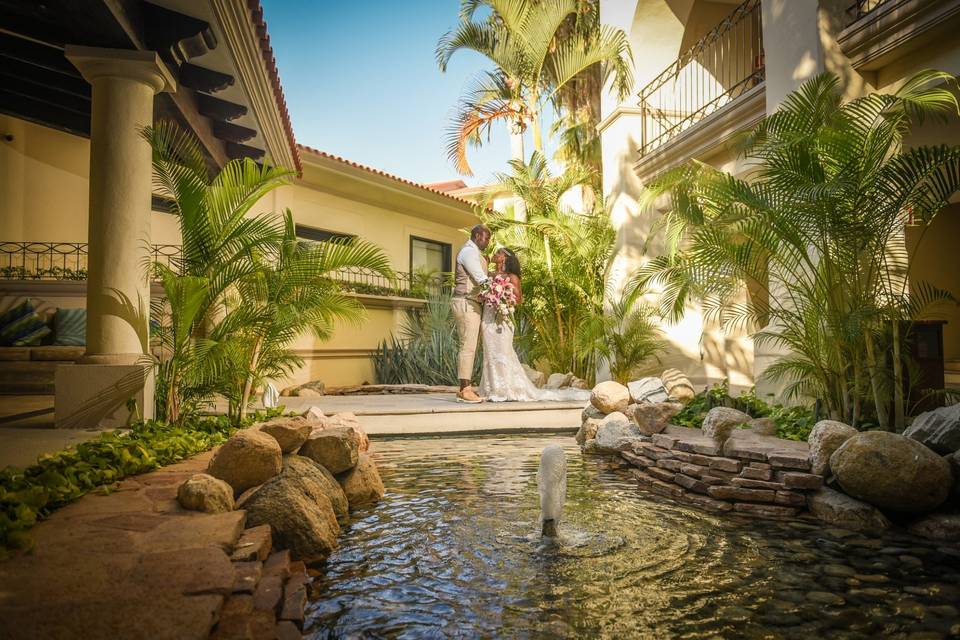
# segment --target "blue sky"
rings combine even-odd
[[[444,135],[450,114],[460,94],[474,74],[488,66],[484,58],[471,52],[458,52],[444,75],[437,69],[434,53],[438,38],[457,23],[459,0],[262,0],[262,4],[293,126],[298,142],[420,182],[435,182],[458,177],[445,152]],[[505,127],[498,127],[490,142],[468,155],[476,176],[463,178],[470,186],[490,182],[494,172],[506,171],[510,145]]]

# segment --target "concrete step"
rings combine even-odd
[[[0,394],[7,395],[44,395],[53,393],[56,368],[65,362],[55,361],[0,361]]]

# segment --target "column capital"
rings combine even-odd
[[[84,78],[91,83],[98,78],[113,77],[137,80],[153,88],[154,93],[176,92],[176,82],[166,65],[154,51],[148,51],[67,45],[65,49],[65,56],[80,72]]]

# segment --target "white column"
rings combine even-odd
[[[175,80],[155,52],[97,48],[67,45],[65,55],[92,86],[89,203],[89,229],[87,298],[87,352],[80,364],[63,366],[57,370],[55,408],[58,427],[116,426],[128,418],[127,401],[135,397],[142,415],[149,418],[153,412],[152,367],[148,364],[150,292],[149,276],[152,175],[150,145],[140,136],[143,128],[153,123],[154,96],[160,91],[175,91]]]
[[[824,70],[824,65],[818,12],[820,0],[762,0],[761,5],[762,27],[765,63],[765,90],[768,115],[775,111],[786,96],[812,77]]]

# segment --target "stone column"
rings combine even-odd
[[[142,128],[152,124],[154,96],[161,91],[175,91],[175,81],[156,52],[97,48],[67,45],[65,54],[92,86],[87,307],[87,353],[78,365],[57,370],[56,420],[59,426],[93,426],[114,413],[132,397],[139,394],[142,414],[152,415],[152,382],[147,365],[150,294],[149,274],[152,170],[150,145],[140,136]],[[76,424],[67,424],[68,414]]]

